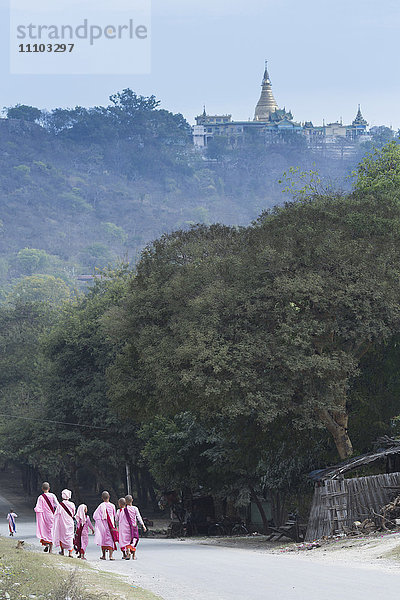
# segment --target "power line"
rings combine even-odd
[[[26,420],[42,422],[46,422],[56,424],[72,426],[77,427],[95,429],[105,431],[108,429],[96,426],[86,425],[68,422],[64,422],[53,420],[38,418],[19,416],[2,413],[0,413],[0,417],[5,417],[9,418]]]

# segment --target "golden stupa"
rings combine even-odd
[[[265,61],[265,69],[263,78],[262,83],[262,89],[260,98],[256,106],[254,118],[254,121],[268,121],[271,114],[277,110],[278,106],[272,92],[272,87],[267,68],[267,61]]]

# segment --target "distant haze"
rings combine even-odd
[[[183,114],[191,123],[205,103],[207,111],[214,113],[232,113],[234,120],[253,118],[254,108],[259,96],[264,60],[268,59],[274,94],[278,104],[292,110],[295,120],[311,120],[316,124],[342,119],[347,124],[355,117],[358,103],[370,125],[391,125],[396,129],[400,127],[400,88],[398,62],[399,51],[400,3],[395,0],[305,0],[301,3],[297,0],[203,0],[195,3],[184,0],[153,0],[152,49],[152,75],[102,76],[10,76],[8,61],[8,10],[5,0],[0,0],[1,59],[0,107],[21,103],[46,108],[81,105],[86,106],[107,104],[109,94],[128,87],[143,95],[155,94],[162,102],[163,107]]]

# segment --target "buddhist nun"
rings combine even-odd
[[[75,509],[75,504],[70,501],[72,494],[71,490],[65,489],[62,492],[62,500],[57,507],[54,515],[53,538],[54,545],[60,547],[59,554],[64,555],[64,551],[67,551],[69,557],[73,558],[74,521]]]
[[[106,552],[109,552],[109,560],[114,560],[113,555],[114,550],[116,550],[116,543],[118,540],[118,532],[115,525],[116,513],[116,508],[110,501],[110,495],[106,490],[102,494],[102,498],[103,502],[99,505],[93,515],[95,522],[95,540],[97,545],[101,547],[102,553],[101,560],[106,560]]]
[[[58,502],[56,496],[50,492],[50,486],[48,482],[44,482],[42,485],[42,493],[38,498],[34,510],[36,514],[36,535],[40,542],[44,547],[44,552],[52,552],[53,542],[53,536],[54,515]]]
[[[119,519],[119,541],[121,549],[124,549],[125,553],[124,559],[129,560],[132,556],[133,560],[135,558],[136,548],[139,540],[138,523],[142,526],[144,532],[146,532],[146,528],[138,508],[133,505],[133,499],[131,495],[127,495],[125,498],[126,505],[121,511]]]
[[[80,504],[78,508],[76,514],[76,526],[77,524],[74,540],[74,547],[76,552],[81,559],[86,560],[85,555],[86,549],[88,545],[89,537],[89,528],[94,534],[94,529],[87,513],[87,506],[84,504]]]

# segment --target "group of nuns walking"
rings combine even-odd
[[[143,520],[137,507],[133,505],[133,499],[130,494],[119,500],[119,507],[117,511],[114,504],[110,502],[110,495],[105,490],[102,494],[102,502],[94,512],[95,530],[87,513],[87,506],[83,504],[79,505],[77,509],[71,500],[72,492],[66,488],[62,492],[62,499],[59,503],[56,496],[50,492],[50,485],[45,481],[35,507],[37,530],[36,534],[44,548],[44,552],[52,552],[53,547],[60,547],[59,553],[63,555],[65,551],[72,559],[74,549],[79,558],[86,560],[85,554],[89,539],[89,529],[95,533],[95,543],[103,549],[100,559],[105,560],[108,552],[110,560],[114,560],[113,553],[117,548],[118,543],[124,559],[135,558],[136,547],[139,539],[138,522],[146,532]]]

